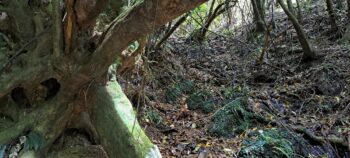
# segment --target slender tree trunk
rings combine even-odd
[[[341,38],[340,43],[349,44],[350,42],[350,23],[348,23],[344,34],[342,40]]]
[[[164,35],[155,45],[154,49],[156,50],[160,49],[161,45],[170,37],[183,22],[185,22],[189,14],[187,14],[183,16],[177,20],[173,26],[172,26],[167,30],[166,31]]]
[[[251,0],[252,7],[253,9],[254,19],[256,26],[256,32],[262,33],[265,32],[266,28],[264,23],[264,19],[263,19],[260,11],[258,6],[258,2],[256,2],[261,0]]]
[[[256,0],[256,4],[258,8],[259,14],[261,17],[260,18],[264,19],[266,14],[265,11],[265,0]]]
[[[344,8],[343,4],[343,0],[336,0],[336,9],[340,10]]]
[[[347,22],[347,26],[344,34],[342,39],[340,41],[341,43],[348,44],[350,43],[350,0],[347,0],[347,9],[348,7],[347,14],[348,17]]]
[[[226,10],[223,8],[222,8],[224,5],[224,3],[220,4],[212,11],[214,12],[209,13],[208,16],[205,21],[203,26],[199,29],[199,32],[194,36],[196,36],[195,38],[200,42],[204,41],[206,35],[208,31],[210,26],[215,19]]]
[[[304,31],[298,21],[293,14],[289,11],[287,7],[283,2],[283,0],[278,0],[278,2],[281,6],[284,11],[287,15],[288,17],[291,21],[298,35],[298,38],[302,48],[304,52],[303,55],[303,61],[308,61],[312,60],[316,58],[316,55],[313,48],[308,40]]]
[[[329,19],[331,24],[332,30],[332,31],[336,31],[337,32],[339,30],[338,27],[336,20],[336,16],[333,7],[334,9],[333,5],[333,1],[331,0],[326,0],[328,15],[329,13]]]
[[[227,6],[225,6],[226,2],[219,4],[214,8],[216,9],[209,9],[213,11],[211,13],[210,11],[205,19],[203,24],[199,30],[195,30],[195,32],[190,38],[194,39],[199,42],[203,42],[205,40],[205,36],[206,36],[210,26],[218,16],[222,14],[229,9],[235,6],[236,4],[236,2],[234,2],[234,4]],[[212,5],[215,5],[213,2]],[[213,8],[215,7],[210,7]]]
[[[272,26],[272,29],[275,29],[276,28],[275,17],[275,0],[271,0],[271,4],[270,2],[271,8],[271,22],[270,22]]]
[[[302,18],[303,20],[301,7],[300,5],[300,1],[299,3],[300,0],[296,0],[297,7],[298,11],[298,20],[301,24],[302,22]]]
[[[287,5],[290,12],[294,15],[295,15],[295,12],[293,4],[291,0],[287,0]]]
[[[214,8],[216,1],[217,0],[212,0],[211,4],[210,2],[210,7],[207,13],[207,15],[209,15],[213,13]],[[209,2],[208,1],[208,3],[209,3]]]
[[[348,21],[350,21],[350,0],[347,0],[347,13]]]

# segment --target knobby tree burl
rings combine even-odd
[[[92,31],[98,16],[111,2],[107,0],[67,0],[63,1],[55,0],[0,0],[0,141],[0,154],[17,154],[21,157],[153,157],[159,156],[159,152],[146,136],[137,122],[131,104],[122,91],[118,83],[106,80],[106,73],[110,65],[118,61],[121,65],[124,59],[121,52],[132,42],[145,36],[164,24],[199,5],[207,0],[146,0],[138,2],[125,11],[122,0],[113,0],[113,11],[120,13],[100,36],[96,36]],[[89,141],[79,145],[66,146],[68,140],[64,138],[72,129],[86,134]]]

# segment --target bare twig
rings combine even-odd
[[[350,152],[350,131],[348,134],[348,148]]]

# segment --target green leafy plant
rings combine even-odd
[[[259,117],[255,115],[255,114],[246,109],[247,105],[247,99],[245,98],[239,98],[227,104],[226,105],[215,112],[211,120],[211,124],[209,129],[209,133],[212,135],[221,137],[229,137],[233,135],[235,133],[241,133],[250,127],[251,122],[255,120]]]
[[[205,113],[208,113],[213,111],[215,107],[215,101],[212,96],[208,91],[206,91],[200,90],[202,91],[198,91],[190,95],[188,99],[186,101],[187,104],[189,109],[192,110],[194,110],[199,109]]]
[[[242,147],[240,154],[241,157],[256,157],[259,155],[265,155],[268,157],[285,157],[289,158],[294,156],[295,154],[293,147],[293,143],[291,142],[287,139],[285,137],[286,134],[282,131],[281,131],[274,128],[271,129],[254,131],[254,132],[249,139],[245,139],[243,142]]]
[[[160,124],[162,121],[163,120],[161,116],[157,112],[153,110],[149,110],[146,114],[147,119],[151,122],[155,124]]]
[[[176,103],[177,99],[183,95],[184,94],[189,94],[193,92],[195,87],[193,82],[190,80],[186,80],[182,82],[181,82],[178,84],[174,85],[167,89],[167,91],[165,93],[165,98],[168,103],[172,103],[170,104]]]
[[[238,97],[245,97],[249,95],[249,91],[250,91],[248,87],[246,86],[237,86],[233,87],[229,87],[225,89],[224,88],[223,94],[226,99],[234,99]]]
[[[165,96],[166,102],[172,104],[176,103],[177,99],[182,95],[182,92],[180,88],[178,87],[174,87],[167,89],[167,91],[165,92]]]

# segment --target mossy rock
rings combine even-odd
[[[295,156],[295,152],[293,148],[293,143],[289,140],[284,137],[287,135],[286,131],[282,131],[275,129],[268,129],[266,130],[259,130],[252,133],[249,138],[245,139],[242,144],[242,148],[239,154],[239,157],[246,158],[255,158],[262,157],[277,158],[281,158],[285,157],[290,158]]]
[[[209,129],[209,133],[214,136],[223,137],[228,137],[233,136],[234,133],[238,134],[241,133],[250,127],[251,124],[257,120],[262,119],[262,118],[256,115],[246,108],[247,106],[247,98],[239,98],[227,104],[223,107],[216,111],[211,120],[211,123]]]
[[[198,109],[205,113],[209,113],[213,111],[215,108],[215,100],[213,100],[213,96],[207,91],[198,91],[189,96],[189,97],[186,101],[189,110],[196,110]]]
[[[193,92],[195,87],[193,82],[189,80],[186,80],[182,82],[167,89],[166,93],[165,91],[165,96],[166,102],[172,104],[176,103],[178,98],[179,98],[184,94],[189,94]]]
[[[269,128],[271,129],[256,130],[248,134],[248,137],[244,139],[238,157],[247,158],[261,158],[259,157],[268,158],[288,158],[311,157],[336,157],[336,153],[331,153],[328,151],[332,151],[331,146],[322,146],[312,145],[309,143],[302,137],[292,131],[280,128]]]

